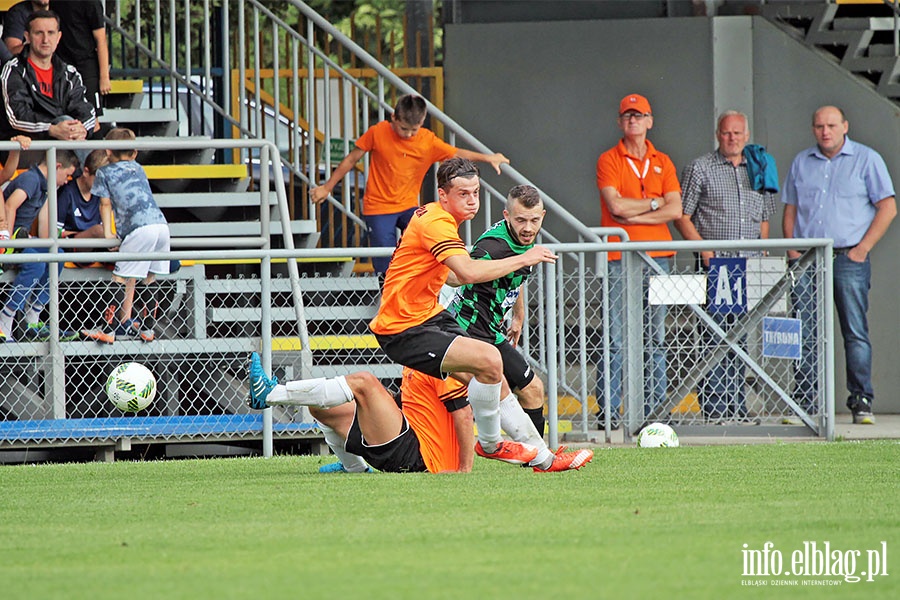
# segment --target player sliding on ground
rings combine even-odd
[[[472,466],[474,440],[472,410],[466,398],[466,387],[455,379],[440,380],[404,367],[401,391],[402,403],[395,400],[374,375],[361,371],[345,376],[285,382],[282,386],[264,372],[258,353],[252,353],[249,370],[250,406],[257,409],[273,406],[308,406],[313,417],[342,439],[341,445],[329,444],[343,461],[357,471],[367,470],[366,464],[385,472],[469,472]],[[588,449],[551,454],[514,397],[509,397],[500,403],[501,426],[513,439],[532,444],[551,458],[533,469],[538,472],[551,472],[578,469],[592,459],[594,452]]]
[[[250,365],[250,404],[253,408],[305,405],[324,429],[338,435],[340,440],[339,449],[330,443],[349,467],[358,472],[369,470],[367,463],[380,470],[388,472],[468,472],[472,469],[474,438],[471,409],[465,398],[465,387],[454,381],[456,389],[451,389],[448,383],[405,368],[401,387],[403,411],[375,376],[365,371],[328,379],[323,378],[288,382],[282,385],[265,374],[258,353],[252,353]]]

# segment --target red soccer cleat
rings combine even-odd
[[[537,448],[529,445],[511,441],[501,441],[494,453],[487,453],[482,447],[480,442],[476,443],[475,447],[475,451],[479,456],[490,459],[498,460],[512,464],[525,464],[531,461],[536,457],[538,452]]]
[[[591,461],[594,455],[593,450],[587,449],[583,449],[571,452],[566,452],[566,447],[561,446],[555,454],[553,462],[549,468],[545,470],[535,466],[533,469],[536,472],[557,472],[569,470],[577,470]]]

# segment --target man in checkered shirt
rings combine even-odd
[[[686,166],[682,175],[682,192],[683,216],[674,223],[685,240],[715,240],[766,239],[769,235],[769,219],[776,213],[776,198],[774,193],[753,190],[743,150],[750,139],[747,115],[736,111],[725,111],[718,119],[716,131],[719,149],[696,159]],[[720,422],[743,421],[746,417],[743,363],[732,351],[709,372],[700,387],[698,396],[705,418]],[[759,252],[700,252],[703,269],[708,268],[710,259],[714,257],[759,255]],[[714,313],[714,317],[726,328],[734,321],[733,316]]]

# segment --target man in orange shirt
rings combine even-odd
[[[489,155],[457,148],[445,142],[423,126],[426,115],[426,102],[420,96],[409,94],[399,98],[390,120],[371,126],[355,143],[355,148],[340,162],[326,182],[310,191],[311,199],[317,204],[323,202],[348,172],[369,152],[371,161],[363,202],[363,215],[368,228],[369,246],[374,247],[396,247],[396,230],[404,231],[419,203],[418,197],[423,179],[431,165],[455,156],[488,163],[499,173],[501,164],[509,164],[509,160],[499,153]],[[375,257],[372,263],[376,273],[383,274],[386,270],[390,259],[386,257]]]
[[[311,414],[323,427],[337,434],[338,439],[328,442],[345,465],[358,461],[361,467],[355,471],[367,470],[367,464],[385,472],[468,472],[472,470],[474,438],[472,411],[467,399],[465,386],[458,381],[437,379],[404,367],[400,396],[395,400],[374,375],[363,371],[333,378],[321,378],[286,382],[282,385],[265,374],[258,353],[251,354],[249,374],[251,406],[256,409],[270,406],[301,405],[308,406]]]
[[[629,94],[620,101],[618,124],[624,135],[617,145],[601,155],[597,163],[596,174],[601,203],[601,224],[606,227],[620,227],[626,230],[631,241],[665,241],[673,239],[667,224],[682,216],[681,192],[674,165],[667,155],[657,150],[646,137],[653,124],[652,110],[647,99],[639,94]],[[646,290],[652,270],[648,264],[641,262],[644,277],[644,297],[645,414],[655,406],[665,401],[666,394],[665,313],[665,306],[649,306]],[[623,371],[622,350],[624,311],[624,275],[620,260],[621,253],[611,251],[609,255],[610,351],[610,400],[613,428],[617,427],[623,389]],[[665,272],[669,272],[673,251],[655,251],[647,253]],[[604,382],[602,376],[602,367],[598,364],[598,399],[602,414]],[[610,241],[619,241],[618,237],[610,237]]]

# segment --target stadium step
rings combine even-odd
[[[144,165],[144,169],[154,191],[164,193],[187,192],[241,192],[247,189],[250,181],[247,166],[239,164],[177,164],[175,165]]]
[[[107,109],[119,108],[130,109],[135,109],[140,108],[143,96],[143,81],[139,80],[133,80],[115,79],[111,81],[111,92],[104,97],[104,107]]]
[[[103,115],[98,119],[100,123],[130,128],[138,136],[153,136],[170,137],[175,135],[178,129],[177,111],[173,109],[158,108],[152,109],[112,108],[104,111]]]
[[[214,148],[180,148],[175,143],[168,145],[165,149],[153,150],[140,150],[137,159],[142,165],[209,164],[213,161],[215,152]],[[184,141],[183,137],[142,136],[137,139],[165,143],[169,142]],[[210,140],[210,136],[192,136],[191,140]]]
[[[880,1],[845,0],[836,2],[782,2],[765,4],[762,8],[762,15],[807,45],[823,51],[826,56],[832,57],[848,72],[874,88],[875,92],[900,103],[900,61],[894,55],[893,45],[885,43],[895,26],[893,8]]]

